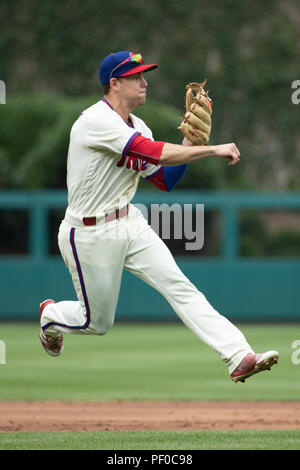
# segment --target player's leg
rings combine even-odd
[[[199,338],[216,351],[232,373],[248,353],[254,352],[239,329],[234,326],[230,321],[216,311],[201,292],[194,286],[178,267],[169,249],[148,225],[143,217],[137,216],[131,232],[131,239],[125,261],[125,268],[160,292],[166,299],[180,318]]]
[[[123,268],[123,263],[127,246],[127,240],[122,238],[115,230],[116,225],[113,221],[109,225],[110,234],[107,233],[107,226],[95,227],[80,229],[73,228],[63,220],[59,232],[59,246],[65,263],[69,270],[78,299],[77,301],[61,301],[54,303],[50,303],[44,308],[41,318],[42,331],[54,335],[60,332],[104,335],[113,324],[120,286]]]

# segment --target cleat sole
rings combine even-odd
[[[278,362],[279,354],[275,351],[272,352],[273,355],[260,362],[258,362],[254,368],[244,375],[232,378],[232,379],[235,383],[240,382],[244,383],[247,378],[249,377],[265,370],[271,370],[271,366],[278,364]]]

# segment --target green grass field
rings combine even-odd
[[[7,352],[5,365],[0,365],[0,400],[86,400],[90,401],[115,400],[300,400],[300,365],[294,365],[291,360],[293,341],[300,339],[300,325],[239,325],[253,348],[258,352],[276,348],[280,353],[279,365],[273,368],[271,373],[267,372],[252,378],[244,384],[234,384],[230,379],[226,368],[216,354],[181,324],[156,325],[146,324],[139,325],[117,324],[105,337],[67,335],[65,339],[65,351],[60,358],[52,358],[43,351],[38,340],[39,325],[19,324],[0,324],[0,340],[5,341]],[[257,449],[300,449],[300,431],[246,431],[203,431],[92,432],[48,433],[0,433],[0,449]]]
[[[300,435],[298,431],[263,431],[243,430],[241,431],[153,431],[105,432],[68,432],[36,433],[0,433],[0,450],[83,450],[191,450],[300,450]]]

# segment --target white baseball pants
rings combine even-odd
[[[213,308],[202,293],[191,283],[179,268],[168,248],[152,229],[138,209],[130,203],[128,216],[105,223],[104,220],[95,226],[76,226],[68,220],[63,220],[60,227],[58,238],[60,250],[65,263],[71,274],[78,301],[63,301],[46,305],[41,320],[41,325],[46,332],[54,335],[58,332],[104,335],[113,326],[123,270],[126,269],[153,287],[163,295],[183,322],[205,343],[216,351],[231,373],[239,364],[245,355],[253,351],[240,331],[228,320]]]

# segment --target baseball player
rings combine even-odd
[[[207,145],[194,145],[185,136],[182,146],[154,140],[151,131],[144,122],[132,113],[135,108],[144,104],[146,99],[147,83],[144,74],[158,67],[158,64],[145,64],[141,55],[123,51],[106,56],[100,65],[99,76],[104,89],[104,98],[81,113],[71,129],[67,168],[68,206],[58,234],[59,247],[64,261],[70,272],[78,300],[56,302],[49,298],[40,304],[40,319],[41,323],[40,340],[45,351],[52,356],[59,356],[63,350],[63,333],[103,335],[113,326],[123,269],[127,270],[154,288],[163,295],[183,322],[204,342],[215,350],[227,367],[233,381],[240,381],[277,363],[279,355],[275,350],[259,354],[254,352],[241,332],[227,319],[213,308],[202,293],[190,282],[177,265],[169,249],[148,224],[142,214],[131,202],[135,194],[141,176],[162,190],[169,191],[175,187],[185,173],[188,164],[206,157],[228,159],[231,166],[239,162],[240,154],[234,143],[213,146]]]

